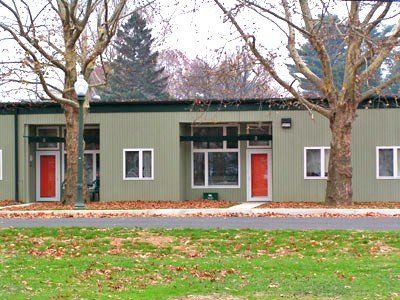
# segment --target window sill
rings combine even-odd
[[[123,178],[124,181],[150,181],[154,180],[154,178]]]
[[[190,188],[195,189],[239,189],[241,185],[235,186],[225,185],[227,186],[193,186]]]

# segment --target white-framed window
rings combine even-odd
[[[94,181],[100,177],[100,146],[99,142],[95,141],[91,141],[89,142],[85,142],[84,156],[85,160],[84,166],[86,170],[86,180],[88,185],[92,185]],[[84,138],[89,137],[99,137],[100,130],[98,126],[94,125],[85,125],[84,132]],[[62,182],[65,178],[66,169],[67,165],[66,144],[62,143]],[[66,138],[66,127],[61,128],[62,137]]]
[[[376,173],[377,179],[400,179],[400,146],[380,146],[376,148]]]
[[[240,162],[239,141],[217,141],[215,142],[192,142],[192,149],[191,162],[192,170],[191,174],[192,180],[192,188],[240,188]],[[239,133],[239,125],[200,125],[192,126],[192,136],[237,136]]]
[[[3,166],[2,153],[2,149],[0,149],[0,181],[3,180]]]
[[[268,135],[272,135],[272,123],[257,123],[253,124],[247,124],[246,126],[246,130],[247,134]],[[250,148],[271,148],[272,146],[272,141],[247,141],[247,147]]]
[[[84,158],[85,158],[84,162],[85,162],[84,166],[86,170],[86,180],[88,185],[92,185],[95,180],[99,177],[100,177],[100,150],[84,150]],[[63,182],[65,178],[65,174],[67,166],[67,155],[65,150],[63,150],[62,153],[62,180]]]
[[[123,180],[154,180],[154,149],[123,149]]]
[[[330,147],[304,147],[304,179],[327,179],[328,175],[328,165],[329,161]]]
[[[46,137],[59,137],[59,127],[55,126],[41,126],[36,129],[37,136]],[[56,141],[56,143],[51,143],[47,142],[45,143],[37,143],[37,150],[57,150],[59,149],[59,145]]]
[[[86,170],[86,182],[88,186],[92,185],[94,181],[100,177],[100,143],[97,141],[91,141],[89,142],[85,141],[85,145],[84,154],[85,160],[84,167]],[[85,125],[83,132],[83,136],[86,140],[86,137],[100,137],[100,130],[99,126],[95,125]],[[62,151],[62,165],[61,176],[63,182],[65,178],[65,173],[67,169],[67,155],[66,146],[63,142]],[[66,137],[67,133],[67,129],[62,126],[61,131],[62,137]]]

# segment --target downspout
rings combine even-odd
[[[19,114],[18,108],[15,108],[14,115],[14,141],[15,145],[14,150],[15,150],[14,155],[14,160],[15,180],[15,201],[19,202],[19,150],[18,131],[19,123],[18,112]]]

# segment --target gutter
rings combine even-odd
[[[15,108],[14,115],[14,146],[15,144],[14,151],[14,160],[15,180],[15,201],[19,202],[19,149],[18,136],[19,120],[18,116],[19,112],[19,108]]]

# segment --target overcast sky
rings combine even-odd
[[[223,12],[216,6],[212,0],[192,1],[178,1],[178,5],[174,0],[158,0],[162,2],[161,9],[161,16],[165,20],[164,16],[169,16],[170,31],[160,45],[160,49],[168,49],[166,48],[178,49],[185,53],[188,57],[193,58],[197,56],[211,60],[216,58],[219,52],[215,52],[222,49],[228,52],[233,52],[239,47],[243,45],[243,40],[239,38],[238,34],[233,26],[223,18]],[[247,13],[242,13],[238,16],[238,20],[248,34],[254,34],[258,45],[263,47],[267,50],[278,54],[275,60],[275,64],[283,78],[292,81],[285,63],[291,63],[286,48],[287,37],[276,25],[254,13],[249,13],[248,9]],[[330,12],[342,17],[346,17],[350,6],[350,2],[341,0],[335,1],[331,1],[332,7]],[[159,32],[161,22],[155,17],[156,21],[150,25],[154,27],[154,33]],[[301,27],[303,26],[299,15],[294,14],[294,21]],[[312,12],[318,15],[320,8],[320,1],[316,1],[310,0],[319,6],[318,11],[316,8]],[[398,13],[400,7],[400,3],[394,3],[392,9]],[[385,24],[392,24],[397,21],[398,17],[387,20]],[[279,0],[265,0],[265,3],[277,4]],[[229,0],[223,1],[228,6],[236,1]],[[276,22],[286,30],[287,25],[281,22]],[[297,40],[303,41],[301,36],[297,33]],[[369,1],[366,5],[370,5],[374,2]],[[309,6],[313,9],[313,3]],[[175,2],[175,6],[170,4]]]
[[[243,41],[238,38],[238,35],[229,22],[224,22],[222,11],[211,1],[181,1],[176,5],[167,5],[174,0],[159,0],[164,4],[161,6],[162,16],[166,15],[171,16],[170,24],[171,28],[171,32],[165,37],[165,43],[161,45],[161,48],[176,48],[193,58],[197,56],[203,57],[210,55],[212,56],[216,49],[226,48],[227,51],[234,51],[237,46],[243,45]],[[251,29],[259,28],[259,41],[263,43],[267,41],[269,48],[273,49],[281,46],[283,35],[274,27],[258,18],[256,26]],[[253,19],[242,19],[243,24],[252,23]],[[249,18],[255,18],[252,14]],[[187,4],[187,2],[192,2],[192,4]]]
[[[160,5],[160,11],[151,18],[150,26],[154,28],[153,35],[157,36],[161,33],[165,33],[163,26],[167,21],[169,25],[169,29],[159,45],[157,49],[177,49],[185,53],[188,57],[193,58],[197,56],[203,58],[214,59],[217,54],[216,50],[224,49],[228,52],[232,52],[244,43],[238,37],[238,35],[229,22],[223,22],[223,15],[221,10],[216,6],[212,0],[157,0]],[[266,48],[266,50],[272,51],[278,54],[275,64],[283,75],[283,77],[288,78],[288,73],[284,64],[288,62],[285,45],[286,37],[275,25],[265,19],[253,13],[241,13],[238,18],[239,22],[243,25],[247,33],[254,34],[257,38],[257,44]],[[12,58],[14,52],[6,41],[2,40],[0,46],[1,55],[0,60],[3,61]],[[347,1],[334,1],[336,4],[332,12],[341,16],[347,15],[347,10],[350,3]],[[398,12],[400,3],[394,3],[393,6]],[[276,4],[278,0],[265,0],[267,2]],[[224,1],[228,6],[234,2],[233,0]],[[388,23],[392,23],[396,21],[398,17],[388,21]],[[4,11],[1,11],[0,18],[4,15]],[[285,24],[280,24],[285,28]],[[313,12],[318,13],[315,9]],[[1,51],[5,49],[9,51]],[[321,3],[316,0],[316,3]]]

